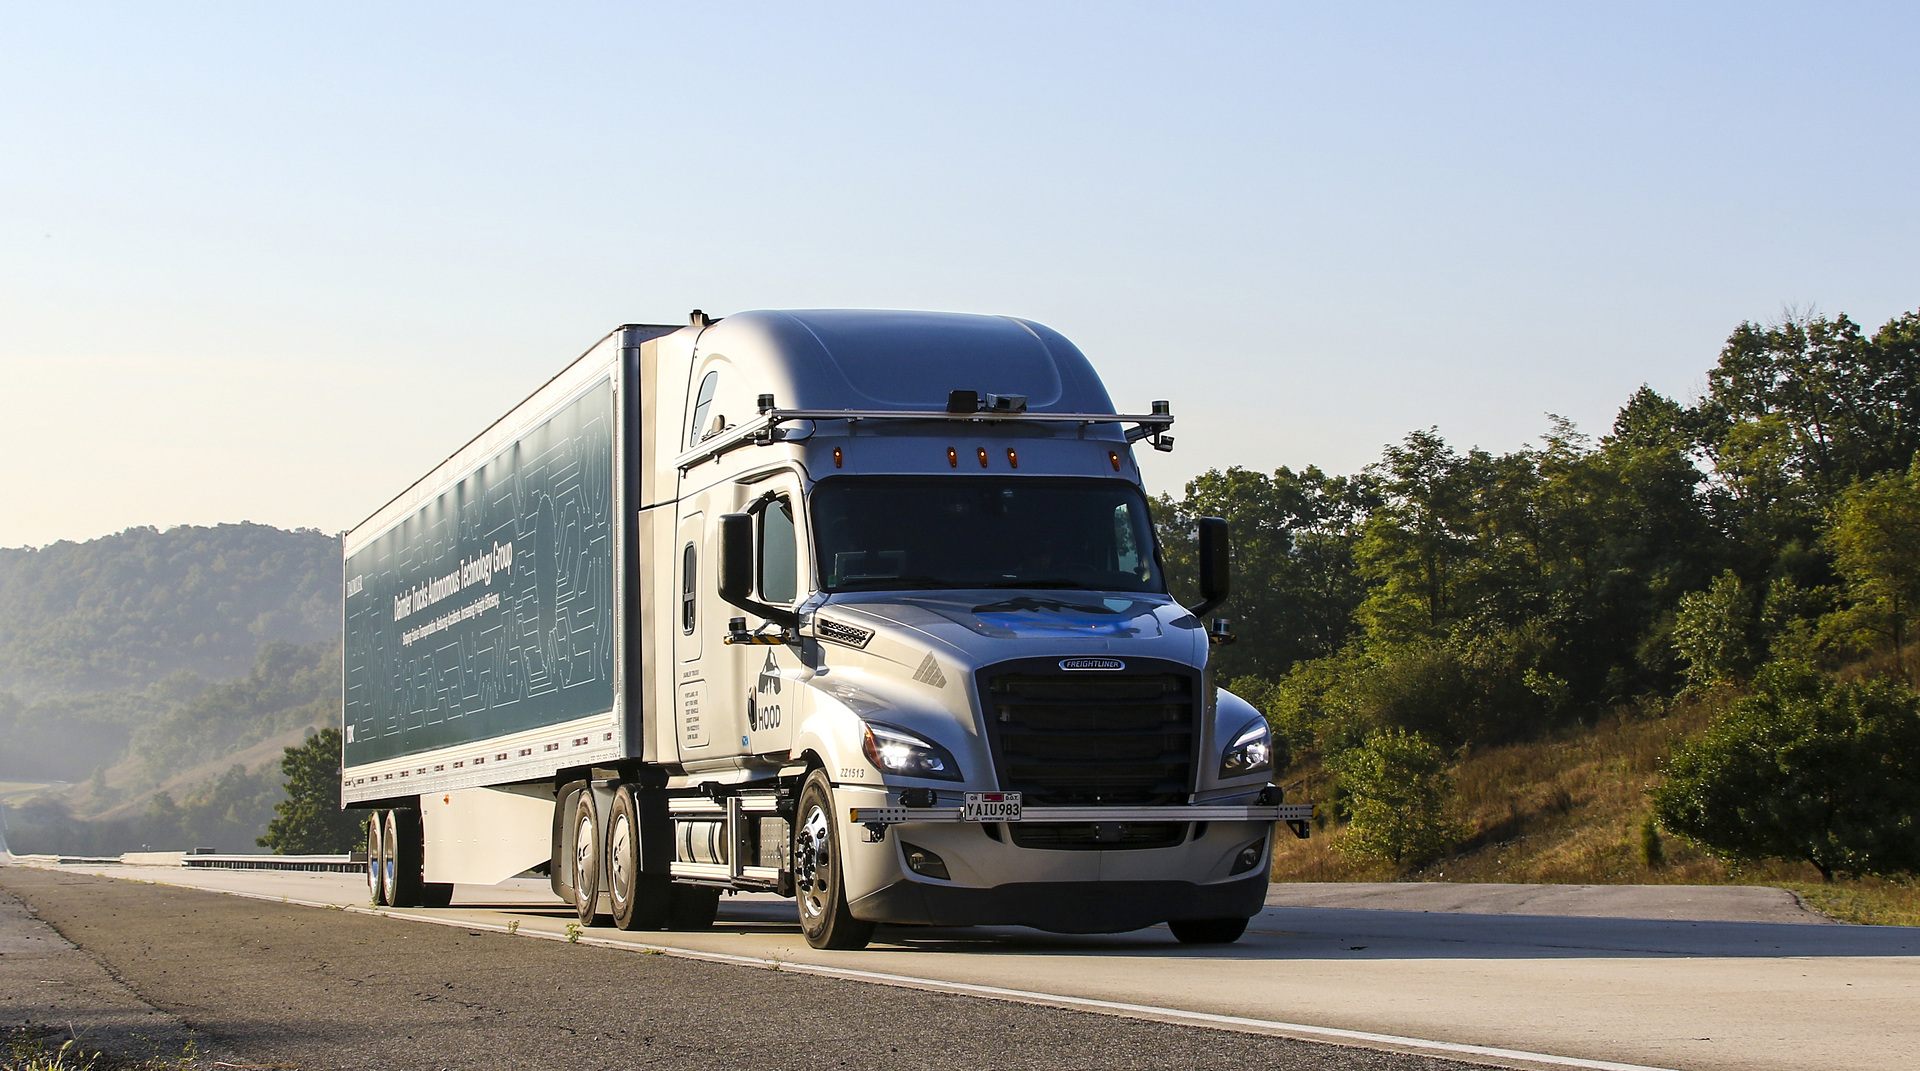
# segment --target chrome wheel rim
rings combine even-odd
[[[367,875],[370,896],[376,904],[380,901],[383,882],[383,867],[382,862],[384,837],[381,832],[378,814],[368,823]]]
[[[816,803],[809,808],[796,838],[794,863],[796,885],[803,913],[809,921],[824,917],[828,909],[829,882],[831,859],[831,833],[825,809]]]
[[[613,900],[624,907],[627,898],[624,894],[631,886],[631,879],[635,871],[636,852],[632,839],[632,825],[625,813],[616,813],[609,830],[609,885]]]
[[[594,839],[594,822],[591,816],[582,814],[576,830],[575,871],[576,891],[581,903],[589,903],[598,889],[587,889],[585,878],[590,872],[593,859]]]
[[[390,812],[383,831],[380,855],[380,863],[382,874],[382,885],[385,892],[384,900],[391,901],[397,872],[396,849],[396,828]]]

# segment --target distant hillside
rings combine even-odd
[[[235,524],[212,527],[136,528],[83,543],[61,542],[39,549],[0,549],[0,781],[40,782],[83,781],[99,768],[113,772],[112,791],[75,800],[84,811],[134,804],[185,767],[197,766],[309,724],[328,724],[337,715],[340,602],[340,541],[312,530],[286,531],[263,525]]]
[[[262,645],[276,641],[304,645],[336,639],[340,628],[341,564],[339,539],[311,530],[287,531],[255,523],[209,527],[135,528],[82,543],[60,542],[41,548],[0,549],[0,691],[25,704],[56,697],[146,688],[181,670],[216,680],[248,674]]]

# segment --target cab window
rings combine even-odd
[[[759,587],[762,601],[775,604],[790,605],[796,601],[798,592],[797,543],[793,510],[788,498],[784,495],[768,498],[760,513],[758,560]]]
[[[688,448],[698,445],[703,438],[709,414],[717,388],[718,370],[707,372],[702,381],[697,394],[687,441]]]

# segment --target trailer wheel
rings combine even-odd
[[[810,946],[815,948],[853,950],[865,947],[871,939],[875,924],[853,918],[845,894],[839,839],[834,817],[831,782],[823,770],[815,770],[808,776],[799,798],[792,853],[800,924]]]
[[[387,902],[391,906],[405,908],[422,906],[422,863],[423,845],[419,811],[394,810],[386,812],[384,857],[386,861]]]
[[[604,925],[610,919],[598,911],[604,846],[599,815],[596,810],[593,792],[589,789],[580,793],[575,809],[574,826],[574,848],[575,854],[573,879],[576,913],[581,924],[587,926]]]
[[[1236,942],[1245,931],[1250,920],[1245,918],[1219,918],[1221,919],[1175,920],[1168,923],[1169,928],[1178,941],[1189,944],[1224,944]]]
[[[607,881],[615,925],[624,931],[658,931],[669,925],[671,899],[675,892],[667,875],[646,873],[642,870],[644,837],[638,805],[631,786],[621,785],[616,791],[607,826]]]
[[[384,831],[384,811],[371,811],[366,824],[367,845],[366,860],[370,902],[375,906],[386,905],[387,889],[386,874],[387,866]]]

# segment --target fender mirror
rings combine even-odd
[[[1231,550],[1228,524],[1223,518],[1205,517],[1198,520],[1198,565],[1200,590],[1203,602],[1190,610],[1194,615],[1202,618],[1227,600],[1231,587]]]

